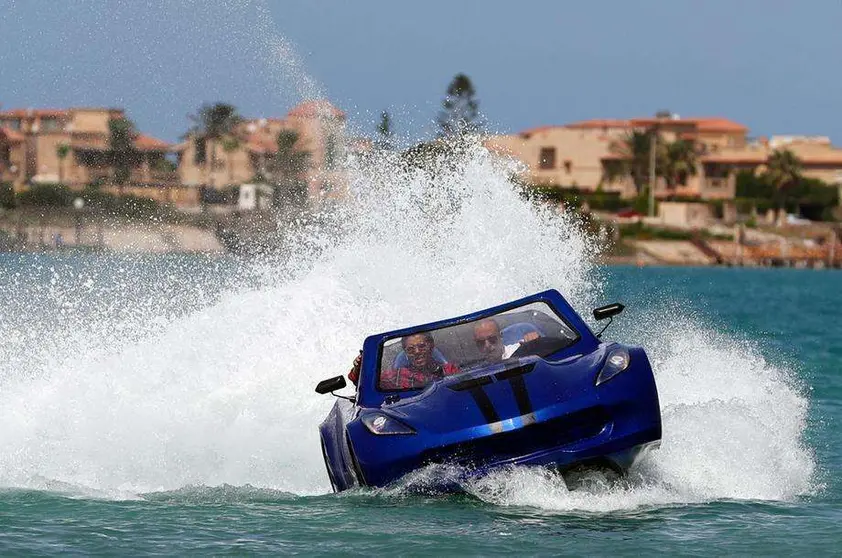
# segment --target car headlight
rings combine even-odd
[[[399,421],[387,415],[379,413],[372,413],[364,415],[361,419],[363,423],[372,434],[379,435],[400,435],[415,434],[415,430]]]
[[[597,377],[595,385],[599,385],[611,379],[621,372],[627,369],[630,363],[630,356],[628,351],[624,348],[615,348],[610,351],[602,368]]]

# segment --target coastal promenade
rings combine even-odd
[[[712,266],[745,267],[782,267],[822,269],[829,268],[842,269],[842,245],[806,246],[792,242],[783,241],[760,244],[738,244],[732,241],[720,241],[640,240],[626,241],[631,252],[621,255],[608,255],[603,258],[604,263],[643,266]]]
[[[1,248],[8,250],[29,252],[71,249],[111,252],[168,253],[223,253],[225,249],[212,231],[191,225],[148,223],[92,223],[81,226],[51,223],[19,225],[8,221],[0,221],[0,233],[8,245]]]

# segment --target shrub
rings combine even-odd
[[[826,220],[832,213],[827,209],[835,207],[839,203],[838,188],[817,179],[802,177],[795,185],[786,192],[786,198],[785,209],[789,212],[800,212],[806,217],[816,220]],[[750,171],[742,171],[737,174],[736,191],[738,211],[745,214],[750,210],[751,204],[756,205],[759,213],[775,208],[775,201],[781,197],[775,186],[763,176],[756,176]]]
[[[82,191],[82,197],[85,201],[86,206],[92,208],[96,208],[105,212],[128,217],[138,217],[151,215],[157,211],[159,207],[158,203],[154,200],[147,198],[130,195],[119,196],[100,190],[98,186],[93,185],[89,185]]]
[[[694,233],[690,231],[660,228],[654,228],[646,226],[642,223],[637,223],[620,225],[619,230],[622,238],[632,238],[640,240],[689,240],[694,237]]]
[[[14,191],[13,186],[10,182],[2,182],[0,185],[0,208],[11,209],[15,207],[16,205],[15,195]]]
[[[22,206],[53,207],[65,207],[70,206],[75,196],[66,186],[59,184],[32,184],[28,190],[18,193],[15,200]]]
[[[538,184],[534,185],[524,184],[521,186],[523,195],[528,199],[550,203],[562,203],[566,206],[580,208],[585,202],[591,210],[615,212],[625,208],[632,207],[644,213],[648,210],[648,200],[643,196],[632,199],[622,199],[619,192],[606,192],[599,190],[595,192],[584,191],[574,186],[566,187],[549,184]]]

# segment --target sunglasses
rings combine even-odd
[[[475,342],[477,346],[481,348],[488,344],[493,346],[497,345],[500,341],[499,335],[493,335],[488,337],[482,338],[475,338]]]
[[[424,343],[417,345],[407,345],[403,350],[408,354],[422,353],[430,349],[430,344],[426,343]]]

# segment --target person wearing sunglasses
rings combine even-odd
[[[508,345],[504,345],[499,325],[493,318],[488,318],[480,321],[474,325],[474,340],[480,353],[487,363],[492,364],[510,358],[521,345],[523,343],[537,339],[541,336],[536,332],[527,332],[519,342]]]
[[[379,390],[397,390],[420,389],[434,381],[461,372],[460,368],[454,364],[447,362],[438,362],[433,355],[435,344],[433,337],[429,332],[422,332],[406,336],[400,340],[409,365],[381,371],[379,383]],[[358,381],[362,357],[358,356],[348,375],[352,382],[356,385]]]

